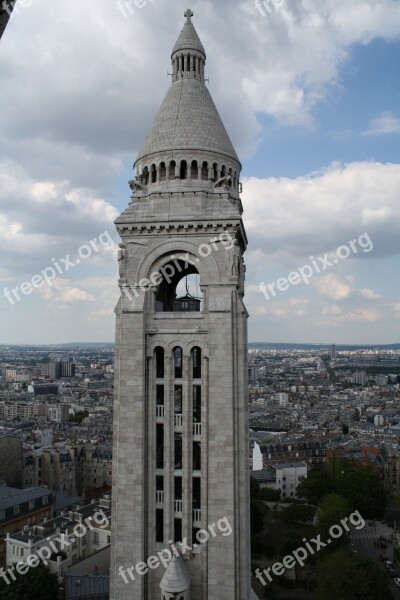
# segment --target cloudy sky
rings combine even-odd
[[[400,341],[400,2],[396,0],[269,0],[256,6],[254,0],[193,0],[194,22],[207,51],[209,87],[243,164],[243,200],[248,238],[246,303],[250,313],[249,341],[352,343],[392,343]],[[114,308],[117,298],[116,235],[112,221],[129,203],[132,163],[167,89],[170,51],[183,24],[187,0],[132,0],[131,13],[125,0],[20,0],[0,45],[0,343],[108,342],[114,339]],[[9,291],[56,264],[62,273],[54,281],[18,299]],[[277,286],[277,281],[314,263],[318,268],[307,283]],[[275,293],[262,294],[259,284],[263,284]]]

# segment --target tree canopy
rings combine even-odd
[[[351,510],[359,510],[363,517],[369,519],[379,518],[383,516],[386,506],[386,493],[381,482],[370,467],[360,466],[354,470],[345,472],[337,478],[335,487],[338,493],[344,497],[348,502]]]
[[[36,568],[30,568],[25,575],[18,574],[14,569],[15,581],[11,580],[11,577],[5,573],[11,584],[7,584],[3,578],[0,578],[0,596],[1,600],[39,600],[56,600],[58,597],[58,587],[57,576],[49,572],[43,564],[39,564]]]
[[[335,539],[332,537],[329,530],[334,525],[340,526],[341,520],[348,516],[350,512],[347,502],[340,496],[334,493],[325,497],[320,503],[318,513],[318,529],[323,541],[330,539],[331,543],[323,552],[334,552],[338,547],[349,544],[349,535],[342,526],[343,535]]]
[[[309,504],[318,505],[328,494],[335,493],[343,497],[347,502],[350,511],[358,510],[364,518],[371,519],[383,517],[386,505],[386,493],[382,483],[370,467],[352,464],[338,474],[336,469],[327,468],[323,469],[314,468],[310,471],[307,478],[302,480],[297,490],[297,497],[306,499]]]
[[[297,489],[297,498],[305,498],[309,504],[318,505],[324,497],[333,491],[333,485],[327,471],[324,469],[315,468],[310,470],[307,477],[302,479]]]
[[[320,562],[318,566],[317,587],[314,600],[395,600],[389,588],[389,580],[385,573],[372,561],[355,556],[346,548],[340,548]]]

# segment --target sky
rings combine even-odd
[[[242,163],[244,220],[248,238],[245,304],[249,312],[249,342],[383,344],[400,342],[400,0],[259,0],[192,0],[193,22],[206,49],[208,86]],[[83,342],[110,342],[114,340],[114,308],[118,298],[117,237],[113,221],[129,204],[132,165],[170,83],[170,53],[184,23],[188,0],[98,0],[19,0],[0,45],[0,344],[49,344]],[[44,271],[49,282],[39,287],[39,275]]]

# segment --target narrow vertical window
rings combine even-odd
[[[164,349],[160,347],[157,347],[155,352],[156,360],[156,375],[157,379],[163,379],[164,377]]]
[[[156,424],[156,443],[157,447],[156,460],[156,469],[164,469],[164,426],[160,424]]]
[[[175,449],[174,447],[175,453],[174,451],[175,456],[174,465],[176,470],[181,470],[182,468],[182,434],[180,433],[175,433]]]
[[[200,471],[201,469],[201,444],[198,442],[193,442],[193,470],[196,471]]]
[[[193,387],[193,422],[196,423],[201,423],[201,386],[195,385]]]
[[[182,385],[177,385],[179,386],[175,386],[174,393],[174,410],[175,414],[180,414],[180,416],[183,412],[182,391]]]
[[[193,373],[193,379],[201,379],[201,363],[202,353],[200,348],[199,347],[195,347],[192,351]]]
[[[162,509],[157,509],[156,512],[156,542],[159,543],[163,543],[164,539],[164,531],[163,533],[164,525],[164,513]]]
[[[156,402],[157,406],[163,406],[164,404],[164,385],[157,385],[156,388]]]
[[[174,541],[175,543],[183,541],[182,540],[182,520],[180,519],[175,519],[174,522]]]
[[[182,377],[182,348],[178,347],[174,349],[174,378],[177,379],[181,379]]]
[[[194,477],[193,480],[193,510],[197,510],[201,508],[201,479],[198,477]]]

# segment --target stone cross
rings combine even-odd
[[[188,22],[191,21],[191,17],[195,16],[194,15],[193,11],[189,8],[185,13],[184,16],[187,17]]]

